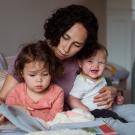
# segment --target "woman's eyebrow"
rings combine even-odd
[[[71,38],[68,34],[68,33],[63,34],[65,35],[69,38]]]
[[[85,44],[83,42],[73,41],[76,43],[81,45]],[[65,35],[70,39],[71,38],[69,34],[68,36],[68,33],[63,34]]]

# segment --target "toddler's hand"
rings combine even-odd
[[[7,120],[1,113],[0,115],[0,125],[6,123],[7,121]]]
[[[0,125],[6,122],[6,118],[1,114],[0,115]],[[3,101],[1,97],[0,100],[0,104],[4,102]]]
[[[34,109],[30,107],[25,108],[29,111],[33,111]]]

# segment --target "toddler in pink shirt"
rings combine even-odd
[[[53,84],[53,79],[60,68],[60,64],[55,56],[46,43],[41,41],[37,41],[39,42],[29,44],[24,47],[19,54],[14,64],[14,69],[15,67],[14,73],[18,78],[20,81],[20,83],[16,85],[16,87],[9,94],[6,99],[6,104],[11,105],[16,105],[21,106],[28,110],[29,112],[32,116],[40,118],[46,121],[50,121],[51,120],[55,117],[56,113],[63,111],[64,97],[64,92],[61,87],[55,84]]]

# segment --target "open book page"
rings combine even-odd
[[[4,130],[9,129],[16,129],[16,125],[15,127],[12,123],[9,122],[7,122],[1,125],[0,126],[0,130],[2,129],[6,129]]]
[[[67,123],[61,123],[50,126],[52,127],[49,128],[54,130],[55,129],[63,129],[67,128],[72,129],[76,129],[90,127],[95,127],[99,126],[103,124],[106,124],[101,120],[97,120],[95,121],[81,122]]]
[[[8,132],[12,132],[18,130],[18,128],[11,123],[9,122],[7,122],[1,125],[0,126],[0,134],[3,133]]]
[[[107,125],[101,120],[92,121],[82,122],[66,123],[60,123],[49,126],[46,122],[40,119],[36,118],[35,118],[31,116],[23,110],[17,107],[13,107],[12,105],[12,107],[4,104],[1,104],[0,107],[0,113],[1,113],[12,123],[18,128],[26,132],[44,131],[50,131],[51,129],[51,131],[66,129],[77,129],[92,128],[99,127],[103,125]]]
[[[28,132],[35,131],[46,130],[50,129],[47,127],[46,128],[44,123],[44,125],[39,121],[28,114],[23,110],[19,110],[21,109],[16,107],[11,106],[13,107],[3,104],[1,104],[0,107],[0,113],[1,113],[12,123],[17,127],[24,131]]]
[[[11,126],[13,125],[8,124],[4,125],[6,124],[2,125],[0,125],[0,135],[22,135],[26,134],[26,132],[16,127]]]
[[[25,135],[97,135],[95,133],[91,133],[81,129],[59,129],[61,130],[57,130],[43,131],[35,132],[31,132]]]

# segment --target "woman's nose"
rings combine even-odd
[[[70,43],[65,44],[65,47],[64,45],[63,50],[66,52],[64,53],[68,53],[70,50],[72,43],[68,42]]]

